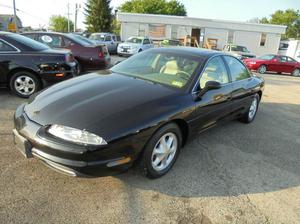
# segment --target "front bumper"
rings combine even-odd
[[[30,120],[24,111],[24,105],[20,105],[15,112],[14,121],[15,126],[14,133],[15,143],[18,149],[28,158],[35,157],[42,161],[44,164],[53,169],[64,174],[72,176],[105,176],[119,173],[126,170],[132,165],[134,160],[137,156],[137,151],[132,148],[125,140],[119,141],[102,147],[97,149],[92,149],[85,146],[78,145],[61,141],[54,138],[47,137],[44,132],[45,128],[36,122]],[[21,149],[17,142],[23,142],[26,147]]]
[[[138,53],[138,49],[129,49],[125,50],[121,48],[118,48],[117,51],[118,54],[121,55],[126,55],[130,56],[135,54]]]

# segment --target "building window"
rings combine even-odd
[[[233,43],[234,35],[234,31],[233,30],[229,30],[228,33],[228,41],[227,42],[229,43]]]
[[[266,33],[262,33],[261,36],[260,42],[260,46],[265,46],[266,42],[266,35],[267,37]]]
[[[165,25],[161,25],[149,24],[149,36],[151,36],[153,38],[165,38],[166,34],[166,27]]]

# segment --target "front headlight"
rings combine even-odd
[[[106,145],[107,143],[104,139],[94,134],[88,132],[84,130],[81,130],[65,126],[59,125],[54,124],[53,126],[52,124],[48,130],[49,133],[55,136],[64,140],[76,143],[87,145]]]

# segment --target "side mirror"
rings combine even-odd
[[[207,91],[215,89],[220,89],[221,87],[221,83],[220,83],[216,81],[207,81],[204,88],[199,92],[198,97],[200,97],[204,95]]]

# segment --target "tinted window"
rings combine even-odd
[[[231,46],[231,51],[236,51],[245,52],[249,52],[246,47],[242,46],[234,45]]]
[[[144,39],[143,43],[146,44],[150,44],[150,43],[149,39]]]
[[[142,42],[142,38],[136,37],[132,37],[128,38],[125,42],[132,43],[137,43],[141,44]]]
[[[247,69],[240,61],[233,57],[228,56],[224,56],[226,63],[228,64],[232,79],[232,81],[237,81],[249,78],[250,76],[250,75]]]
[[[215,57],[209,61],[200,79],[200,87],[202,90],[205,86],[206,82],[211,81],[216,81],[222,84],[225,84],[229,82],[229,80],[226,68],[224,63],[221,57]]]
[[[115,42],[116,40],[116,36],[112,36],[112,38]]]
[[[11,46],[7,44],[2,41],[0,41],[0,52],[13,52],[17,50]]]
[[[290,62],[294,62],[292,63],[296,62],[293,58],[287,57],[287,61]]]
[[[279,56],[278,59],[278,61],[283,62],[287,62],[287,57],[285,56]]]
[[[45,35],[41,35],[38,37],[38,41],[42,42],[42,43],[46,44],[51,47],[62,47],[63,45],[63,40],[61,36],[53,35],[43,34]]]
[[[200,58],[196,58],[187,56],[180,54],[171,53],[163,52],[148,52],[146,51],[135,55],[116,65],[111,69],[113,72],[126,75],[137,78],[168,86],[171,86],[179,89],[182,88],[189,82],[197,67],[202,63]]]
[[[17,34],[10,34],[9,37],[10,38],[23,45],[34,50],[45,50],[50,48],[46,45],[38,42],[27,37]]]
[[[105,39],[105,41],[111,41],[111,39],[112,41],[111,36],[106,36]]]

